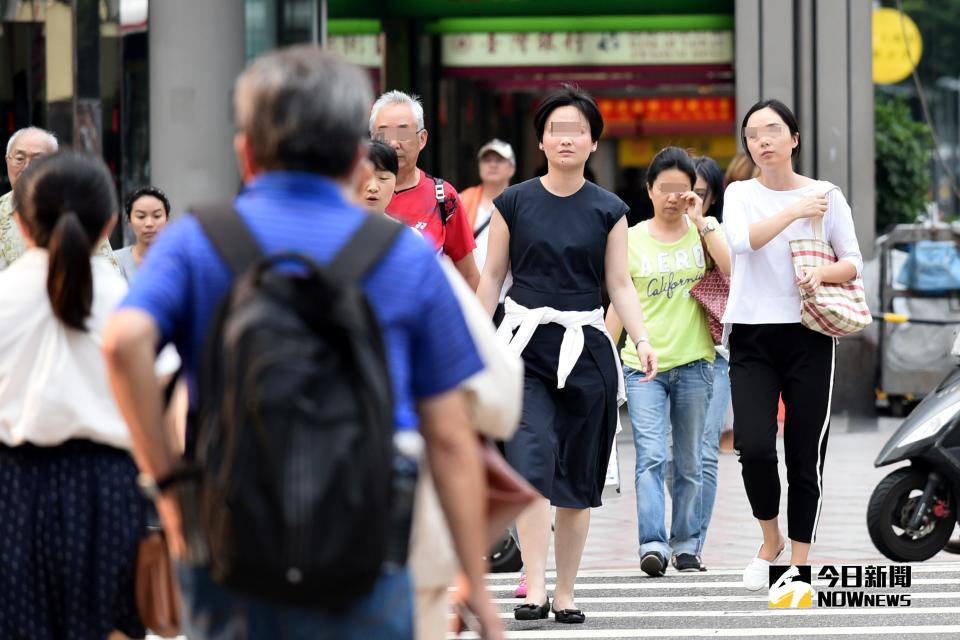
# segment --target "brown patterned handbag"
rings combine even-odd
[[[690,295],[703,307],[707,314],[711,335],[715,344],[720,344],[722,339],[723,327],[721,320],[725,311],[729,294],[729,279],[718,267],[714,267],[707,270],[699,282],[690,289]]]

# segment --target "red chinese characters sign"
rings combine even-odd
[[[636,123],[641,122],[645,124],[695,122],[730,123],[734,117],[734,99],[730,97],[697,97],[600,98],[597,102],[606,123]]]

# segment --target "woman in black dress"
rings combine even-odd
[[[615,348],[604,327],[601,291],[603,284],[627,331],[638,345],[648,380],[656,374],[657,360],[649,344],[641,310],[627,268],[627,206],[613,194],[584,179],[584,167],[602,132],[604,122],[593,98],[568,85],[544,99],[534,117],[534,126],[548,165],[547,174],[508,188],[494,203],[496,208],[490,225],[489,250],[477,295],[492,316],[507,269],[512,270],[514,281],[506,300],[506,316],[499,332],[525,360],[524,407],[520,427],[506,447],[508,461],[543,495],[516,520],[529,585],[525,602],[514,610],[518,620],[546,618],[551,608],[546,592],[545,573],[551,526],[551,505],[557,507],[555,538],[557,577],[553,609],[557,622],[582,623],[585,615],[574,606],[574,586],[589,526],[590,508],[599,506],[606,470],[616,430],[618,402],[622,400],[622,375]]]

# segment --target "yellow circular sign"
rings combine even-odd
[[[909,76],[922,54],[922,39],[917,25],[909,16],[891,8],[878,8],[873,11],[872,19],[873,59],[873,81],[878,84],[891,84],[899,82]]]

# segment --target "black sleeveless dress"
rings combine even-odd
[[[522,355],[525,364],[524,403],[520,427],[506,446],[507,461],[556,507],[583,508],[600,506],[606,471],[616,427],[618,373],[616,360],[608,338],[594,327],[584,327],[584,349],[562,389],[557,389],[557,372],[560,348],[565,329],[560,324],[540,324]],[[527,308],[550,307],[562,311],[590,311],[602,306],[601,290],[605,279],[605,257],[608,234],[629,209],[618,197],[588,181],[574,194],[563,198],[549,193],[538,177],[508,188],[493,202],[510,230],[509,254],[514,282],[507,296]]]

